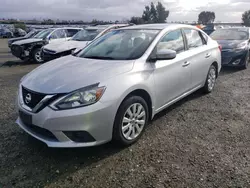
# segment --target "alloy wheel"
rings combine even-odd
[[[139,103],[134,103],[136,104],[132,104],[126,111],[123,118],[122,123],[122,135],[128,140],[133,140],[137,138],[141,133],[145,125],[146,121],[146,113],[144,107]]]
[[[35,55],[35,60],[38,62],[42,62],[43,61],[41,55],[41,50],[40,50],[36,52]]]
[[[215,84],[216,78],[216,70],[213,68],[211,68],[208,75],[208,88],[211,92],[213,89]]]

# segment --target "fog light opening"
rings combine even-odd
[[[71,140],[75,142],[82,142],[80,143],[92,142],[97,141],[93,138],[94,137],[87,132],[85,131],[64,131],[64,134]]]
[[[239,59],[238,59],[231,64],[236,65],[238,65],[239,64],[241,60]]]

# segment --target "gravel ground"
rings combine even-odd
[[[249,114],[250,106],[250,70],[240,71],[227,69],[222,71],[217,82],[216,88],[212,94],[204,95],[199,91],[174,105],[162,112],[150,123],[141,139],[131,147],[125,148],[119,148],[111,144],[90,148],[66,149],[52,149],[40,142],[30,137],[19,128],[15,123],[17,116],[15,109],[15,97],[19,80],[22,76],[38,66],[12,60],[0,68],[0,187],[45,187],[49,188],[60,187],[95,187],[99,188],[110,187],[118,188],[139,187],[143,188],[152,187],[162,188],[167,187],[250,187],[250,118]],[[0,47],[0,62],[4,60],[1,53],[6,48]],[[4,45],[3,39],[0,46]]]

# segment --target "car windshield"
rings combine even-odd
[[[99,29],[84,29],[86,30],[82,30],[77,33],[77,34],[72,37],[72,40],[79,41],[90,41],[94,40],[94,38],[103,30]]]
[[[33,35],[37,33],[37,31],[35,30],[30,31],[29,33],[27,33],[25,37],[29,38],[33,36],[35,36]]]
[[[54,32],[54,29],[48,29],[44,30],[40,32],[36,35],[33,37],[39,39],[43,39],[47,37],[53,30]]]
[[[156,36],[160,30],[114,30],[97,39],[79,53],[77,55],[78,57],[94,59],[99,59],[120,60],[129,60],[136,59],[142,56],[153,40]]]
[[[248,40],[249,38],[249,33],[247,31],[235,29],[220,29],[222,30],[217,30],[213,32],[210,36],[212,39],[217,40]]]

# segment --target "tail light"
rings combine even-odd
[[[220,51],[222,51],[222,46],[221,45],[217,46],[219,47]]]

